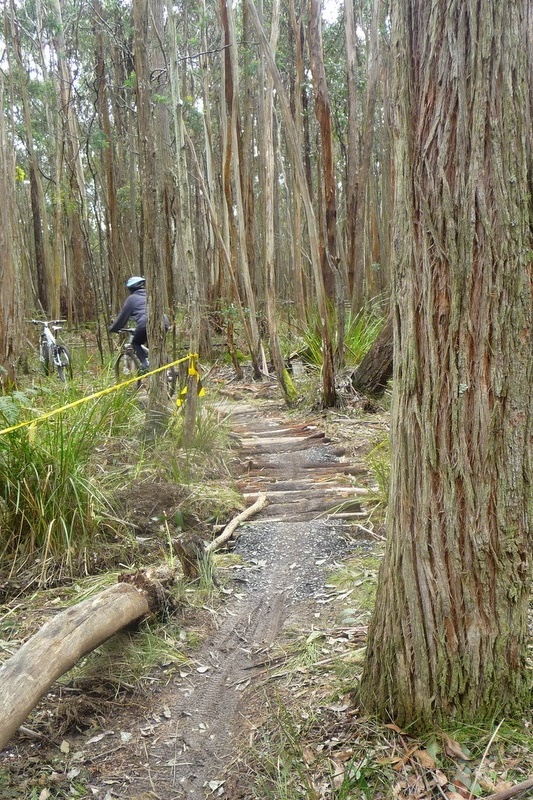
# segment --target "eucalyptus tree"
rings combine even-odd
[[[257,319],[256,302],[252,284],[248,258],[247,239],[245,231],[246,223],[241,178],[242,144],[239,101],[239,78],[237,56],[238,49],[233,8],[231,3],[226,0],[220,0],[220,13],[224,39],[223,62],[223,84],[224,108],[222,177],[225,206],[225,223],[227,227],[228,243],[232,257],[239,266],[239,286],[242,293],[242,300],[247,304],[252,348],[250,353],[255,377],[260,379],[261,373],[259,360],[260,348],[260,333]]]
[[[391,429],[392,467],[386,552],[380,575],[361,688],[365,706],[401,726],[429,727],[454,719],[482,721],[530,708],[531,686],[527,670],[533,508],[531,455],[533,451],[531,215],[527,167],[529,137],[526,96],[526,5],[520,0],[463,0],[450,15],[448,0],[395,0],[392,21],[392,60],[394,79],[395,244],[393,286],[394,352],[394,392]]]
[[[18,254],[15,245],[17,238],[15,232],[17,221],[15,191],[15,171],[16,167],[15,154],[12,138],[9,134],[4,109],[4,79],[0,71],[0,189],[2,200],[0,207],[0,298],[2,312],[0,316],[0,382],[4,387],[15,382],[15,363],[20,354],[20,329],[21,323],[20,290],[21,286]]]
[[[317,222],[305,174],[304,162],[299,147],[299,139],[291,112],[289,100],[277,67],[274,54],[265,33],[258,13],[252,0],[244,0],[249,4],[250,18],[269,71],[277,94],[284,125],[284,133],[287,141],[287,145],[305,210],[310,247],[310,255],[320,321],[320,332],[322,339],[323,364],[322,369],[322,403],[327,407],[335,406],[336,400],[335,376],[332,339],[329,322],[330,314],[320,258],[320,249]]]
[[[146,276],[148,288],[148,335],[151,353],[151,367],[164,366],[166,357],[165,344],[164,318],[165,308],[164,304],[166,276],[165,262],[162,252],[163,238],[161,228],[163,216],[162,189],[159,183],[156,147],[155,124],[150,79],[151,71],[148,55],[150,42],[154,34],[149,0],[133,0],[133,13],[135,57],[135,81],[137,109],[139,162],[143,224],[143,272]],[[166,398],[166,378],[164,371],[151,377],[145,431],[149,437],[156,435],[165,426],[168,413]]]
[[[20,28],[15,2],[11,0],[8,13],[6,7],[5,22],[5,34],[7,39],[8,27],[16,68],[16,83],[20,92],[24,124],[22,131],[28,159],[32,222],[33,242],[35,257],[37,301],[45,313],[51,312],[48,290],[51,253],[48,242],[48,217],[37,149],[35,145],[29,90],[29,70],[24,62]],[[12,71],[14,67],[9,57],[11,48],[7,48],[8,60]]]

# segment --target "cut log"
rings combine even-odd
[[[70,669],[81,658],[102,644],[118,631],[154,611],[164,593],[160,584],[149,577],[148,573],[136,573],[137,576],[121,576],[121,582],[74,606],[59,613],[26,642],[0,669],[0,751],[4,747],[42,697],[59,677]]]
[[[354,389],[364,394],[379,395],[383,394],[393,373],[393,333],[392,316],[390,315],[371,347],[353,373],[351,379]]]

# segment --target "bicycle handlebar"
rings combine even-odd
[[[45,321],[41,320],[31,319],[31,322],[36,325],[48,326],[53,325],[65,325],[67,321],[65,320],[55,320]]]

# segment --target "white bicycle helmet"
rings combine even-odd
[[[131,276],[126,282],[126,288],[131,292],[136,291],[136,290],[145,286],[145,278],[138,276]]]

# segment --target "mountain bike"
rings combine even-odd
[[[114,366],[116,380],[119,383],[139,375],[138,381],[132,385],[136,390],[142,386],[142,374],[147,371],[142,369],[140,360],[133,347],[132,342],[133,333],[135,332],[135,328],[124,328],[117,331],[124,336],[122,343],[121,349]],[[173,367],[169,367],[166,371],[167,388],[168,396],[172,397],[175,393],[178,376],[178,371]],[[141,345],[148,358],[148,347]]]
[[[73,379],[71,356],[69,350],[64,344],[58,342],[56,336],[57,332],[61,330],[65,323],[65,320],[57,320],[47,321],[31,319],[32,324],[41,326],[42,329],[39,336],[39,359],[43,366],[44,373],[49,376],[54,370],[62,382],[66,382],[67,378]]]

